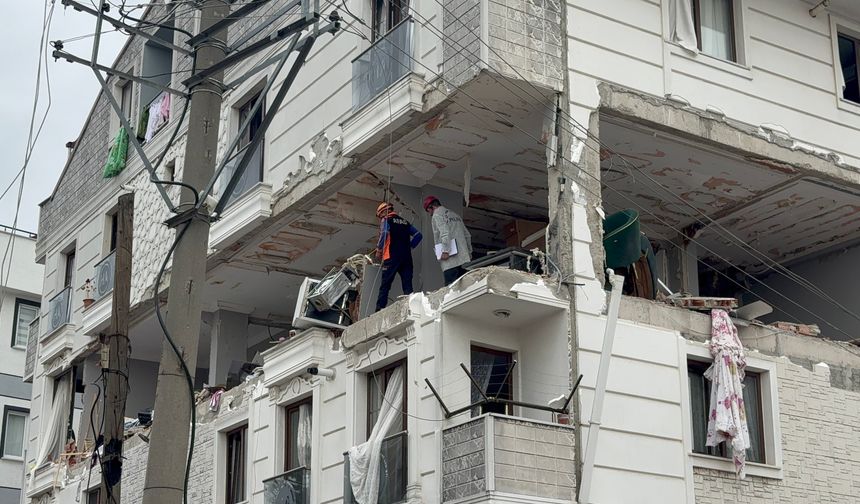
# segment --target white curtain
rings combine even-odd
[[[350,448],[348,452],[350,464],[350,481],[355,501],[359,504],[377,504],[379,485],[379,473],[382,441],[402,414],[401,410],[403,399],[403,366],[399,366],[392,374],[387,386],[377,421],[367,441],[361,445]]]
[[[483,352],[473,352],[471,360],[471,373],[476,382],[480,385],[482,391],[486,394],[487,390],[493,370],[495,360],[494,356]],[[472,404],[478,402],[483,398],[480,393],[473,384],[470,388],[471,392],[470,396]],[[480,414],[480,408],[474,408],[473,416]]]
[[[67,373],[57,381],[52,408],[50,414],[46,416],[47,422],[37,453],[35,466],[33,471],[47,461],[52,453],[62,450],[65,441],[68,428],[69,410],[72,388],[72,373]]]
[[[309,468],[311,464],[311,408],[309,404],[303,404],[299,406],[299,417],[297,429],[297,454],[299,466],[303,466]]]
[[[693,52],[698,52],[698,47],[693,14],[692,0],[670,0],[669,5],[669,12],[671,36],[671,40],[686,49]]]
[[[711,56],[726,60],[732,59],[732,9],[730,3],[734,0],[700,0],[701,38],[702,52]]]

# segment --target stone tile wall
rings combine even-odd
[[[446,502],[482,493],[486,490],[486,482],[485,423],[485,418],[480,418],[444,431],[442,445],[442,501]]]
[[[694,485],[697,504],[721,504],[725,503],[750,504],[860,503],[860,393],[831,386],[830,370],[822,365],[816,366],[814,372],[788,361],[785,366],[779,366],[778,385],[784,476],[782,480],[750,476],[740,482],[732,473],[694,468]]]

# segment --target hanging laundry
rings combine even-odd
[[[732,457],[738,478],[745,479],[746,450],[750,448],[750,440],[743,394],[743,382],[746,363],[742,344],[738,336],[738,332],[726,311],[721,309],[713,309],[711,313],[712,321],[712,330],[710,344],[710,352],[714,359],[712,366],[703,374],[711,383],[711,392],[706,446],[715,446],[722,442],[730,444],[732,451]]]
[[[154,135],[158,131],[169,121],[170,113],[170,107],[171,101],[169,93],[164,92],[151,102],[148,108],[148,118],[145,139],[148,143]]]
[[[128,133],[124,127],[120,127],[118,132],[110,149],[108,159],[104,168],[103,173],[103,178],[110,178],[115,176],[122,172],[126,165],[127,152],[128,148]]]

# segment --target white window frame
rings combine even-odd
[[[683,48],[671,39],[672,35],[669,31],[669,6],[667,1],[662,2],[663,8],[664,43],[668,46],[670,55],[678,56],[702,63],[722,71],[733,74],[746,79],[753,80],[750,61],[747,49],[750,45],[749,32],[746,28],[748,25],[746,21],[746,0],[733,0],[734,28],[736,61],[726,60],[700,52],[694,54]],[[667,58],[663,65],[672,66]]]
[[[843,98],[843,91],[841,85],[841,67],[838,43],[838,36],[840,33],[858,40],[860,40],[860,23],[854,22],[830,13],[830,22],[831,44],[833,59],[834,91],[834,96],[836,100],[836,104],[839,109],[845,110],[854,113],[860,113],[860,104]]]
[[[20,306],[27,306],[36,310],[36,314],[34,320],[40,318],[41,309],[40,304],[37,302],[22,298],[16,298],[15,301],[13,323],[12,331],[13,330],[11,345],[13,349],[26,350],[27,346],[27,340],[23,344],[19,344],[18,339],[18,328],[20,313]],[[29,339],[29,323],[26,330],[25,338]]]
[[[2,437],[3,451],[0,456],[4,460],[23,461],[27,446],[29,415],[29,411],[24,408],[8,405],[3,407],[2,430]],[[8,417],[11,415],[19,416],[24,418],[24,426],[22,434],[22,455],[6,455],[6,437],[8,430]]]
[[[781,440],[778,388],[778,365],[776,361],[758,357],[746,352],[747,371],[759,373],[760,377],[763,431],[766,463],[746,462],[746,474],[779,480],[783,479],[783,456]],[[690,415],[691,406],[687,360],[713,361],[707,343],[694,342],[681,338],[679,354],[681,358],[680,366],[681,401],[684,448],[690,462],[688,466],[688,482],[692,485],[692,471],[693,467],[722,471],[734,475],[735,471],[733,462],[728,459],[693,452],[693,442],[692,423]]]
[[[214,452],[216,473],[215,498],[214,503],[223,504],[226,498],[227,446],[227,434],[232,431],[244,425],[247,429],[246,441],[246,462],[245,466],[246,496],[244,503],[250,502],[254,492],[252,476],[252,468],[253,460],[251,448],[254,444],[251,440],[253,435],[253,427],[250,422],[247,410],[235,416],[217,420],[214,426],[216,431],[215,448]]]

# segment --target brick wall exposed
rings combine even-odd
[[[745,504],[860,503],[860,394],[831,386],[829,369],[820,366],[813,372],[791,363],[779,367],[778,384],[783,457],[784,480],[779,480],[750,476],[743,481],[736,480],[733,474],[696,468],[694,474],[696,502],[700,504],[734,503]]]

